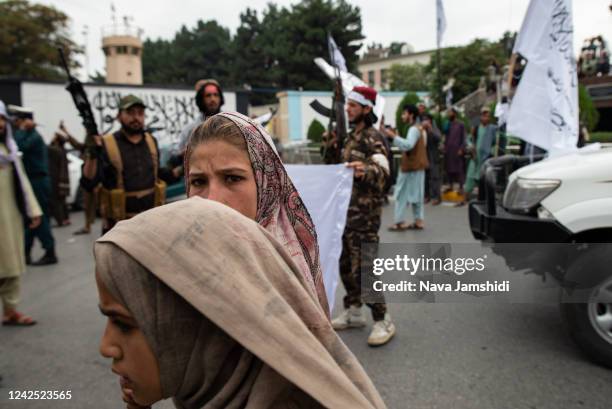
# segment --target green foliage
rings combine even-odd
[[[316,56],[328,59],[327,30],[331,33],[345,57],[349,71],[356,71],[359,50],[363,39],[360,9],[343,0],[303,0],[287,8],[270,3],[261,15],[249,8],[240,15],[240,24],[234,37],[230,36],[229,31],[213,21],[205,22],[199,21],[194,29],[183,27],[172,40],[147,40],[144,45],[143,62],[143,73],[145,82],[171,83],[192,83],[199,78],[214,77],[226,87],[242,87],[246,85],[253,88],[296,89],[326,90],[330,88],[330,81],[312,61]]]
[[[396,128],[400,136],[405,137],[408,129],[408,125],[403,123],[401,117],[403,110],[403,106],[407,104],[411,104],[416,105],[420,100],[417,94],[409,92],[403,97],[396,110]]]
[[[407,44],[404,42],[391,42],[389,49],[390,47],[389,54],[392,55],[400,55],[402,47]]]
[[[456,79],[453,89],[454,101],[458,101],[470,93],[476,90],[479,84],[481,76],[485,76],[487,67],[495,60],[500,66],[506,65],[508,45],[512,37],[511,33],[506,33],[497,43],[482,39],[476,39],[466,46],[458,47],[451,47],[441,50],[441,65],[440,70],[441,74],[440,83],[437,74],[437,66],[438,56],[434,53],[425,70],[431,77],[430,89],[436,101],[440,101],[442,97],[440,94],[441,86],[445,84],[448,78],[452,77]]]
[[[69,38],[68,25],[69,21],[68,16],[54,7],[37,4],[32,4],[25,0],[0,1],[0,75],[47,80],[65,79],[57,48],[61,48],[64,52],[69,65],[72,69],[80,67],[74,56],[83,51]]]
[[[425,70],[426,66],[419,63],[408,65],[393,64],[390,69],[389,73],[390,79],[390,90],[395,91],[425,91],[430,88],[428,75]]]
[[[313,142],[321,143],[322,139],[322,135],[325,131],[326,130],[322,123],[316,119],[312,119],[314,120],[310,123],[307,133],[307,139]]]
[[[599,121],[599,113],[595,107],[591,98],[587,90],[583,85],[579,85],[579,114],[580,122],[584,123],[584,124],[589,132],[593,131],[596,127]]]
[[[230,83],[231,47],[231,38],[229,30],[221,26],[215,21],[206,21],[198,20],[195,27],[190,29],[184,26],[176,33],[173,40],[146,40],[143,49],[143,76],[145,82],[154,83],[174,83],[193,84],[198,80],[204,78],[215,78],[223,84]]]
[[[591,134],[590,135],[590,140],[589,142],[612,143],[612,132],[595,132]]]

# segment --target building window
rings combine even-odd
[[[375,84],[375,72],[373,71],[368,71],[368,82],[370,87],[373,87]]]
[[[134,55],[138,56],[139,54],[139,49],[136,47],[131,47],[131,54]]]
[[[117,54],[127,54],[128,52],[128,47],[126,46],[118,46],[117,49]]]

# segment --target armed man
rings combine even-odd
[[[219,83],[214,79],[202,79],[196,82],[195,87],[196,94],[195,99],[196,104],[201,114],[195,120],[184,127],[179,136],[179,143],[178,152],[182,155],[188,143],[190,136],[194,129],[202,123],[209,117],[221,112],[221,108],[224,104],[224,98],[222,89]]]
[[[103,187],[100,191],[100,210],[103,220],[102,235],[110,230],[118,221],[132,217],[139,213],[163,204],[165,200],[166,180],[172,180],[171,171],[159,168],[159,153],[157,141],[152,135],[144,130],[145,104],[141,99],[133,95],[127,95],[120,100],[117,118],[121,125],[120,129],[114,133],[95,138],[98,145],[96,154],[89,157],[85,162],[81,184],[84,189],[91,192],[101,183]]]
[[[361,309],[363,303],[361,282],[363,278],[368,283],[372,282],[371,277],[362,277],[362,245],[366,243],[379,243],[378,231],[380,227],[385,184],[390,175],[389,164],[382,134],[373,127],[377,120],[373,110],[376,99],[376,91],[369,87],[355,87],[347,96],[346,112],[352,130],[343,142],[342,135],[334,136],[328,141],[324,159],[326,163],[334,163],[345,162],[347,167],[354,169],[354,182],[343,239],[343,249],[340,261],[340,274],[347,293],[343,300],[345,309],[339,316],[332,320],[333,327],[337,330],[362,327],[367,323]],[[371,346],[385,345],[395,335],[395,326],[391,321],[383,295],[376,293],[376,302],[366,302],[373,315],[374,325],[367,342]],[[371,264],[372,254],[363,254],[364,263]]]

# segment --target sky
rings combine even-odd
[[[114,0],[117,22],[123,22],[123,16],[131,16],[132,24],[144,30],[144,37],[170,39],[182,25],[194,26],[197,20],[215,20],[235,33],[238,26],[240,13],[248,7],[261,12],[271,0],[224,0],[221,8],[218,1],[202,0]],[[416,52],[435,48],[435,6],[436,0],[347,0],[352,4],[360,7],[366,45],[375,42],[387,45],[394,41],[410,43]],[[504,31],[518,31],[528,6],[529,0],[443,0],[447,23],[443,46],[465,45],[475,38],[499,39]],[[81,45],[86,45],[88,63],[82,58],[83,69],[80,76],[84,77],[86,64],[91,75],[97,71],[104,72],[104,57],[101,47],[101,27],[112,25],[110,0],[89,1],[77,0],[37,0],[37,2],[54,6],[67,14],[71,20],[71,34],[74,41]],[[608,10],[612,0],[573,0],[574,20],[574,48],[577,52],[585,38],[601,34],[608,40],[612,42],[612,13]],[[273,3],[285,6],[297,3],[297,0],[277,0]],[[83,33],[85,24],[89,27],[87,37]]]

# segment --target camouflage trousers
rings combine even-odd
[[[362,259],[363,257],[364,267],[371,265],[374,254],[366,254],[362,252],[362,243],[379,243],[379,238],[377,232],[365,232],[346,229],[343,235],[343,247],[340,259],[340,275],[347,294],[343,298],[344,308],[347,309],[351,306],[360,306],[363,304],[362,295]],[[382,292],[368,297],[368,300],[377,301],[373,303],[365,303],[372,311],[373,320],[378,321],[384,319],[387,308]],[[363,269],[370,272],[365,279],[364,288],[372,288],[366,284],[373,282],[374,276],[371,272],[370,268]]]

